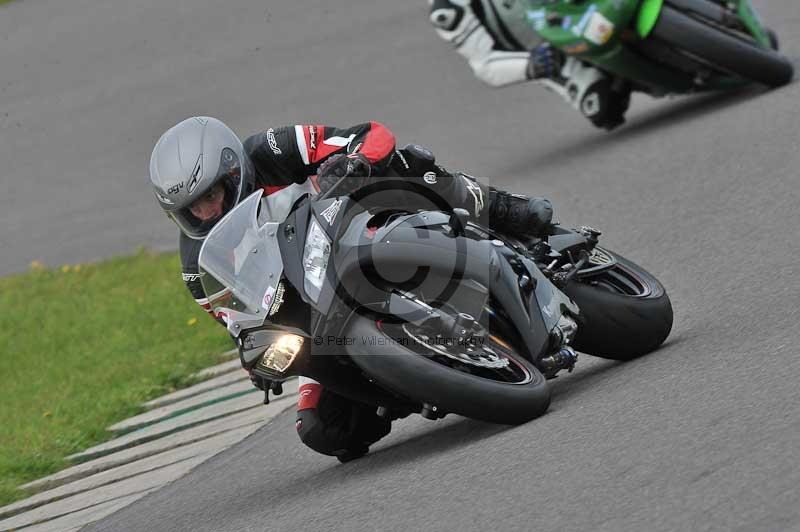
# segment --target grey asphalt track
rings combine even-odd
[[[87,0],[27,0],[0,7],[0,155],[3,192],[0,198],[0,274],[22,270],[34,258],[53,265],[125,252],[141,244],[167,249],[175,244],[175,229],[160,215],[145,185],[149,150],[161,131],[189,114],[216,114],[244,134],[266,126],[308,121],[344,125],[373,118],[388,123],[402,141],[429,144],[445,164],[489,176],[497,187],[551,196],[565,225],[588,223],[604,230],[604,243],[648,268],[664,282],[672,297],[676,323],[668,343],[656,354],[625,364],[582,357],[574,374],[553,381],[554,399],[548,415],[521,427],[499,427],[453,417],[436,423],[414,418],[405,420],[364,459],[343,466],[298,444],[289,413],[182,479],[89,528],[93,531],[418,530],[800,530],[800,413],[797,256],[800,149],[798,84],[771,92],[749,90],[737,94],[657,101],[636,98],[626,127],[611,134],[597,132],[543,89],[526,85],[493,92],[483,87],[427,26],[425,3],[353,0],[338,8],[320,0],[281,2],[182,0],[95,3]],[[761,0],[754,3],[779,34],[791,59],[800,57],[800,10],[792,0]]]

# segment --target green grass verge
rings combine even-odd
[[[0,279],[0,441],[0,506],[29,495],[16,487],[68,466],[63,457],[112,437],[105,427],[141,411],[139,404],[189,383],[188,374],[219,362],[218,354],[234,347],[227,333],[193,302],[180,277],[180,265],[177,255],[143,253],[95,264],[46,269],[35,263],[28,273]]]

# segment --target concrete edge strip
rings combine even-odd
[[[66,512],[47,518],[42,519],[20,527],[9,529],[2,529],[0,532],[19,531],[24,530],[27,528],[45,523],[81,511],[104,504],[112,502],[119,499],[132,496],[149,491],[153,490],[153,488],[148,488],[138,492],[130,493],[102,501],[92,505]]]
[[[65,460],[78,463],[104,456],[149,442],[213,421],[244,411],[264,406],[260,404],[255,404],[250,406],[242,407],[210,417],[181,425],[172,429],[142,437],[119,445],[114,447],[110,447],[89,452],[86,451],[67,456]]]
[[[116,451],[109,454],[77,463],[72,466],[42,478],[23,484],[19,489],[33,489],[37,490],[50,489],[120,466],[186,445],[192,444],[218,435],[227,431],[236,430],[254,424],[262,423],[265,418],[255,418],[245,417],[248,410],[229,416],[232,417],[241,416],[242,420],[234,421],[234,425],[222,427],[217,426],[210,432],[197,433],[202,424],[187,429],[186,433],[196,432],[189,439],[178,440],[173,444],[164,444],[158,440],[168,440],[168,438],[156,438],[148,442],[142,442],[138,445]],[[280,405],[286,400],[293,405],[297,390],[275,398],[270,404],[278,404],[281,411],[285,410]],[[224,418],[210,421],[211,426]],[[270,419],[269,409],[267,409],[266,419]],[[114,459],[116,455],[122,455],[122,459]],[[264,405],[256,405],[251,410]],[[146,449],[136,452],[137,449]]]
[[[241,364],[237,364],[239,358],[235,359],[229,360],[221,364],[202,370],[188,376],[193,379],[206,379],[228,373],[237,370],[241,370]]]
[[[98,489],[111,484],[145,474],[189,460],[194,459],[196,456],[189,456],[140,471],[135,473],[110,480],[101,484],[72,492],[54,496],[48,499],[44,499],[28,505],[23,505],[16,507],[11,510],[4,510],[9,507],[0,508],[0,521],[57,501],[76,495]],[[53,518],[60,517],[67,514],[63,514]],[[220,451],[225,449],[220,447]],[[25,503],[25,500],[19,502]]]
[[[16,488],[22,490],[34,490],[38,492],[56,488],[94,475],[184,446],[199,442],[227,432],[262,423],[260,420],[242,420],[243,424],[225,428],[209,433],[204,433],[193,438],[140,453],[134,453],[121,460],[109,460],[95,467],[82,470],[56,478],[59,472],[40,479],[29,482]],[[119,447],[81,456],[76,466],[89,463],[94,459],[112,456],[116,453],[151,443],[179,432],[199,427],[204,424],[251,410],[263,406],[257,404],[225,413],[148,437],[133,441]],[[125,432],[131,432],[219,402],[252,393],[257,390],[235,393],[174,412],[170,415],[138,426]],[[235,371],[241,367],[234,364],[239,358],[235,358],[192,375],[194,377],[209,377],[214,378]],[[5,512],[0,507],[0,519],[4,520],[19,514],[65,498],[64,495],[42,500],[29,506],[24,506]],[[287,405],[279,405],[298,393],[294,391],[275,399],[279,406],[274,413],[267,415],[264,421],[268,422],[292,406],[293,402],[286,401]],[[102,486],[161,469],[166,466],[177,464],[191,458],[184,458],[101,484]],[[239,352],[235,349],[222,354],[220,358],[230,357]],[[175,402],[195,396],[191,394],[176,399]],[[197,395],[216,388],[213,387],[198,391]],[[72,495],[83,493],[91,489],[77,490]]]
[[[239,429],[249,425],[260,423],[260,421],[252,421],[231,427],[227,427],[216,431],[202,434],[195,438],[179,442],[174,445],[152,450],[152,451],[130,456],[116,461],[111,461],[99,464],[94,468],[81,471],[77,471],[73,474],[52,478],[53,477],[63,473],[66,469],[44,478],[32,481],[19,487],[19,489],[51,489],[78,480],[124,465],[168,451],[186,445],[190,445],[226,432]],[[79,465],[88,464],[92,460],[80,463]]]
[[[104,502],[99,504],[93,508],[83,510],[69,514],[59,519],[47,521],[27,528],[25,532],[78,532],[87,526],[101,520],[159,489],[159,487],[155,487],[132,495],[124,496],[109,502]],[[64,529],[63,524],[59,521],[70,520],[74,522],[76,518],[84,514],[89,514],[80,520],[85,521],[77,526],[68,525],[71,528]]]
[[[130,420],[124,420],[107,428],[107,431],[115,433],[116,436],[121,436],[135,431],[179,416],[220,402],[260,391],[253,386],[252,389],[235,392],[181,409],[172,412],[161,417],[137,423],[125,425]]]
[[[140,405],[147,410],[152,410],[170,405],[190,399],[207,392],[233,384],[239,381],[249,380],[247,374],[243,372],[241,375],[234,375],[234,371],[210,379],[204,380],[192,386],[178,390],[151,400]]]
[[[133,478],[187,461],[195,460],[197,456],[192,456],[154,467],[144,471],[122,477],[87,489],[74,492],[39,503],[26,508],[4,514],[0,507],[0,519],[5,520],[54,502],[84,493]],[[9,530],[20,531],[36,525],[41,525],[91,508],[109,504],[122,499],[131,498],[131,502],[137,499],[136,495],[149,493],[177,480],[186,474],[179,476],[155,488],[148,488],[109,499],[67,512],[62,513]],[[262,425],[267,425],[278,416],[295,405],[293,401],[285,401],[284,405],[269,414]],[[208,453],[205,457],[190,469],[193,469],[220,453],[248,437],[244,435],[242,439]],[[4,529],[0,532],[5,532],[10,529]],[[219,433],[231,430],[227,429]],[[123,505],[115,511],[127,505]],[[83,526],[90,524],[86,522]]]

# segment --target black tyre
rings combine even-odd
[[[786,57],[773,50],[766,49],[715,29],[668,6],[664,5],[651,35],[658,39],[706,60],[730,72],[771,87],[777,87],[789,83],[793,76],[793,66]]]
[[[619,261],[614,268],[593,276],[571,281],[564,291],[580,308],[579,328],[572,345],[579,351],[599,357],[620,360],[627,360],[649,353],[663,343],[671,331],[673,320],[673,313],[670,299],[660,282],[639,266],[615,253],[603,250]]]
[[[473,373],[446,357],[436,356],[425,356],[405,342],[395,341],[404,334],[402,325],[384,325],[354,314],[345,334],[347,338],[356,338],[355,345],[347,347],[352,360],[358,367],[383,386],[417,402],[435,406],[438,412],[452,413],[484,421],[506,424],[524,423],[543,414],[550,405],[550,391],[545,379],[536,367],[516,353],[506,343],[491,344],[490,349],[501,358],[508,360],[508,371],[480,370]],[[361,338],[382,338],[381,347],[370,347]]]

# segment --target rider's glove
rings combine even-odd
[[[342,194],[354,191],[364,185],[371,173],[371,165],[368,159],[362,153],[353,153],[351,154],[336,154],[330,157],[322,163],[318,169],[317,180],[320,189],[320,193],[325,193],[338,182],[343,178],[347,178],[342,184],[341,190]]]
[[[564,61],[564,57],[561,51],[555,48],[548,43],[542,43],[531,50],[527,73],[528,79],[552,78],[556,78],[560,73]]]

